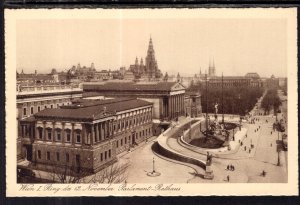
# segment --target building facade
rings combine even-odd
[[[122,83],[122,82],[108,82],[104,83],[89,83],[83,84],[84,97],[98,96],[113,97],[133,97],[151,102],[153,103],[153,118],[158,119],[164,119],[169,120],[174,119],[185,114],[184,104],[185,88],[182,84],[175,82],[147,82],[149,83],[141,82],[137,83],[131,82]]]
[[[194,92],[187,92],[185,96],[185,102],[184,100],[185,106],[185,114],[186,116],[195,117],[199,117],[201,113],[202,114],[201,97],[200,93]]]
[[[58,108],[44,110],[35,114],[34,117],[27,118],[22,121],[22,127],[21,136],[26,142],[26,155],[27,159],[33,162],[34,166],[39,169],[51,171],[55,167],[66,167],[77,172],[96,172],[116,161],[116,155],[134,146],[152,136],[152,103],[141,100],[129,98],[120,98],[122,99],[104,100],[79,100],[71,105]]]
[[[26,158],[26,147],[28,143],[28,140],[21,137],[22,133],[28,135],[32,135],[33,131],[23,128],[24,124],[23,120],[26,118],[29,118],[25,123],[26,126],[31,123],[30,118],[36,113],[41,111],[45,109],[58,108],[65,105],[69,105],[73,102],[71,101],[82,97],[82,88],[73,88],[62,86],[64,87],[58,86],[52,86],[44,85],[42,86],[33,86],[27,87],[21,90],[17,91],[17,97],[16,101],[17,105],[17,117],[16,115],[18,133],[17,140],[17,159],[20,160]]]

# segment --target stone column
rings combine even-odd
[[[168,106],[168,110],[167,115],[169,119],[170,117],[171,110],[170,112],[171,108],[171,98],[170,100],[171,96],[169,96],[168,99],[168,103],[167,108]]]
[[[85,140],[86,134],[86,129],[85,124],[82,124],[81,136],[82,140],[81,139],[81,144],[84,145],[86,144],[86,138]]]
[[[65,144],[65,124],[63,121],[62,125],[61,136],[62,139],[60,140],[62,140],[62,144]]]
[[[102,122],[101,121],[100,126],[101,140],[105,139],[104,138],[104,122]]]
[[[95,126],[93,123],[91,126],[91,145],[93,146],[94,145],[95,131]]]
[[[43,122],[43,133],[42,140],[45,141],[46,141],[46,124],[47,123]]]
[[[52,125],[52,142],[56,141],[55,140],[54,137],[55,139],[55,122],[53,122]]]
[[[39,135],[37,126],[35,126],[35,139],[38,139],[40,136]]]
[[[94,125],[94,127],[96,131],[95,135],[96,133],[96,137],[94,139],[96,138],[95,143],[95,145],[98,141],[99,143],[99,123],[98,123]]]
[[[72,123],[71,136],[71,142],[73,146],[75,143],[74,130],[74,123]]]

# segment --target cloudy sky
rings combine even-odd
[[[217,74],[232,75],[244,75],[248,72],[257,72],[260,76],[269,77],[272,73],[276,76],[286,76],[286,47],[287,43],[286,28],[286,21],[282,19],[214,19],[195,18],[145,19],[62,19],[18,20],[16,25],[17,29],[16,41],[17,49],[17,71],[32,72],[36,69],[40,73],[47,73],[53,68],[60,70],[65,70],[78,63],[88,66],[93,62],[97,70],[106,69],[116,70],[121,66],[129,67],[129,65],[134,63],[135,58],[145,58],[150,36],[152,36],[158,65],[162,72],[175,73],[179,72],[183,75],[191,75],[200,71],[204,72],[208,67],[210,58],[214,58]]]

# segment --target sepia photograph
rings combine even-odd
[[[6,44],[6,89],[8,114],[6,127],[7,155],[7,165],[8,193],[15,195],[37,195],[49,193],[61,195],[158,195],[198,195],[221,194],[225,195],[240,194],[298,194],[297,68],[296,9],[125,9],[23,10],[16,10],[6,10],[5,16]]]

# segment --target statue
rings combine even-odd
[[[208,151],[207,154],[206,166],[211,166],[212,160],[212,156],[211,153],[210,155]]]
[[[207,152],[207,157],[205,170],[204,179],[213,179],[214,177],[213,171],[211,166],[212,162],[212,155]]]
[[[218,103],[216,103],[215,106],[215,114],[218,114]]]

